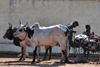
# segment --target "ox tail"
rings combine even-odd
[[[67,27],[65,33],[64,31],[65,36],[67,36],[69,32],[69,29]]]

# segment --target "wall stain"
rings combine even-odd
[[[16,8],[15,4],[17,4],[17,0],[10,0],[9,3],[10,8],[9,9],[9,13],[15,12],[14,11]]]
[[[21,0],[19,0],[19,5],[21,2]]]
[[[28,2],[30,0],[25,0]]]
[[[42,4],[43,2],[43,6],[45,6],[44,3],[45,0],[43,0]]]
[[[9,5],[12,5],[13,4],[13,0],[10,0]]]
[[[70,11],[73,7],[73,2],[70,2],[68,8],[69,6]]]
[[[35,0],[32,0],[32,4],[34,7]]]

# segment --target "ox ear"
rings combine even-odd
[[[16,27],[12,30],[15,32],[16,32],[17,28]]]
[[[9,26],[9,29],[12,29],[12,24],[8,22]]]
[[[19,24],[21,25],[21,20],[19,20]]]
[[[25,28],[28,24],[28,23],[27,21],[26,24],[24,26]]]

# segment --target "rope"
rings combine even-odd
[[[25,40],[26,37],[28,33],[26,33],[30,30],[24,32],[26,32],[25,38],[24,36],[24,39],[21,40],[20,38],[21,41]]]

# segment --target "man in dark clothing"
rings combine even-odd
[[[69,37],[68,35],[69,44],[67,40],[66,45],[66,50],[67,50],[66,54],[67,52],[66,56],[68,57],[69,55],[70,45],[74,44],[73,43],[72,39],[73,35],[73,33],[75,33],[77,32],[72,29],[80,25],[77,23],[79,22],[75,21],[74,22],[67,25],[68,28],[70,32],[69,33]],[[65,58],[65,62],[71,63],[70,62],[68,59],[69,58]]]
[[[88,36],[89,36],[89,37],[94,35],[94,32],[91,31],[91,26],[90,25],[86,25],[85,27],[86,29],[87,30],[82,33],[86,35]]]
[[[75,28],[78,26],[79,26],[79,25],[78,21],[74,21],[74,22],[67,25],[68,29],[69,27],[70,33],[68,37],[70,46],[71,44],[72,46],[73,42],[72,40],[73,34],[74,33],[75,33],[77,32],[72,29]]]
[[[85,27],[86,29],[87,30],[83,31],[83,35],[84,34],[88,36],[88,38],[91,37],[92,36],[93,38],[94,32],[91,31],[91,26],[90,25],[86,25]],[[86,55],[86,49],[84,47],[84,57],[88,57],[87,58],[89,57],[89,52],[88,50]],[[90,39],[91,39],[92,38],[90,38]]]
[[[94,32],[91,31],[91,26],[90,25],[86,25],[85,27],[86,29],[87,30],[82,33],[86,35],[90,38],[88,39],[94,39],[97,43],[99,40],[99,38],[95,37],[94,36]]]

